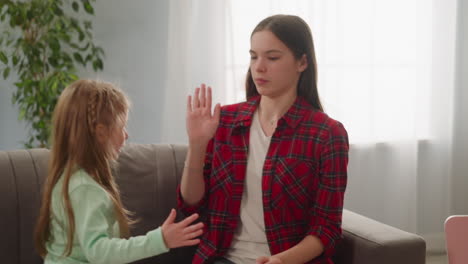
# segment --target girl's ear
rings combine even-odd
[[[303,72],[308,66],[308,63],[306,54],[303,54],[301,58],[298,61],[298,70],[299,72]]]
[[[102,124],[97,124],[95,130],[95,134],[98,141],[99,142],[102,144],[104,144],[105,143],[107,138],[108,138],[108,134],[107,127]]]

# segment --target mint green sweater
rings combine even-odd
[[[60,263],[68,264],[85,263],[126,263],[160,254],[168,251],[163,239],[161,227],[151,231],[144,236],[138,236],[125,239],[120,239],[118,223],[114,215],[113,204],[109,197],[107,192],[84,171],[80,169],[71,176],[69,187],[69,193],[75,221],[75,233],[71,255],[67,257],[61,257],[67,245],[67,219],[63,204],[62,192],[63,176],[58,182],[52,191],[51,208],[51,239],[46,245],[48,253],[45,259],[45,264]]]

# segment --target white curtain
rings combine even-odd
[[[170,15],[178,21],[195,16],[211,18],[210,22],[224,27],[210,33],[207,28],[193,27],[193,19],[184,22],[183,30],[171,28],[170,34],[189,36],[204,35],[203,41],[213,46],[208,50],[193,49],[200,43],[185,41],[188,45],[186,57],[176,62],[170,59],[170,65],[184,64],[185,75],[174,75],[167,89],[193,87],[194,73],[200,67],[188,57],[195,55],[206,59],[210,65],[223,65],[209,68],[201,75],[205,80],[222,76],[226,78],[217,84],[215,90],[223,104],[242,101],[245,97],[244,80],[249,61],[250,35],[256,24],[265,17],[278,13],[300,15],[310,26],[314,37],[319,73],[319,91],[327,113],[344,124],[348,131],[351,145],[349,171],[349,182],[345,200],[345,207],[396,227],[423,235],[427,239],[429,249],[439,250],[444,248],[443,235],[443,222],[450,212],[450,185],[452,142],[454,116],[453,109],[457,0],[294,0],[289,1],[271,0],[256,0],[214,1],[192,1],[188,13],[182,17]],[[210,12],[215,1],[219,12],[224,12],[224,16]],[[179,98],[168,102],[184,102],[175,90],[171,95]],[[176,119],[184,116],[183,112],[169,117]],[[174,87],[171,82],[180,83],[183,79],[185,83]],[[214,48],[221,52],[212,58]],[[170,52],[169,57],[175,58],[179,54]]]
[[[186,99],[189,94],[193,93],[194,89],[202,83],[212,86],[214,90],[213,98],[214,102],[221,102],[225,95],[224,82],[225,75],[224,24],[225,7],[223,1],[211,0],[170,0],[169,5],[168,58],[168,75],[164,89],[165,97],[163,110],[164,121],[162,125],[162,142],[181,143],[186,143],[187,139],[185,127]]]

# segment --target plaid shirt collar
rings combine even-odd
[[[294,129],[298,126],[300,122],[304,117],[306,112],[314,108],[303,98],[298,96],[293,104],[280,120],[278,121],[278,125],[280,126],[285,123],[290,127]],[[258,95],[249,99],[246,104],[242,104],[239,110],[240,112],[235,121],[235,126],[245,126],[249,127],[252,122],[253,115],[257,108],[261,97]]]

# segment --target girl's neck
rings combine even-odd
[[[270,123],[272,122],[276,124],[276,123],[289,109],[293,104],[297,98],[297,94],[292,95],[273,98],[264,96],[262,96],[260,102],[259,107],[259,111],[260,119]]]

